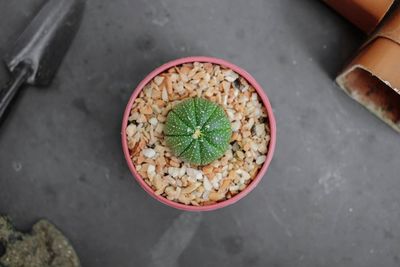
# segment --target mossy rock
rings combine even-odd
[[[224,110],[220,105],[208,100],[200,98],[192,98],[183,101],[174,107],[168,114],[164,131],[167,144],[174,154],[184,160],[192,164],[199,165],[206,165],[221,157],[225,153],[228,148],[232,133],[230,122]]]
[[[56,227],[47,221],[41,220],[34,225],[31,232],[25,234],[15,230],[10,220],[6,217],[0,215],[0,244],[5,248],[4,255],[0,255],[0,267],[81,267],[80,263],[76,253],[68,241]]]

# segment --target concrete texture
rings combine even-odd
[[[400,136],[344,94],[333,82],[334,75],[362,42],[363,35],[319,1],[305,0],[199,1],[147,0],[89,0],[82,28],[50,88],[24,88],[0,130],[0,212],[11,215],[18,227],[28,229],[38,218],[47,218],[57,225],[72,241],[84,266],[328,266],[400,266]],[[119,136],[122,114],[132,90],[147,73],[163,62],[188,55],[206,55],[224,58],[248,70],[263,86],[271,101],[277,118],[278,138],[276,153],[268,172],[258,187],[247,197],[235,205],[215,212],[203,213],[185,213],[166,207],[150,198],[131,177],[122,155]],[[3,53],[10,41],[15,39],[44,1],[40,0],[0,1],[0,49]],[[8,78],[5,68],[0,68],[0,81],[5,83]]]

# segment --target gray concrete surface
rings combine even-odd
[[[300,266],[400,266],[400,136],[341,92],[331,79],[364,39],[363,35],[317,0],[252,0],[248,1],[140,0],[89,0],[82,27],[58,74],[50,88],[25,88],[0,130],[0,213],[9,214],[22,229],[28,229],[33,222],[44,217],[58,225],[71,240],[85,266],[266,266],[277,267]],[[276,153],[268,172],[258,187],[247,197],[235,205],[215,212],[203,213],[186,213],[168,208],[150,198],[138,185],[129,173],[121,151],[119,135],[122,112],[133,89],[148,72],[163,62],[187,55],[208,55],[227,59],[248,70],[263,86],[271,101],[277,119],[278,137]],[[10,40],[14,40],[44,1],[40,0],[0,1],[0,51],[4,52]],[[5,83],[8,77],[3,66],[0,70],[0,82]]]

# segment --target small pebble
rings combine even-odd
[[[149,122],[151,125],[156,126],[158,122],[157,118],[154,117],[150,119]]]
[[[148,158],[152,158],[155,157],[156,153],[154,149],[148,148],[143,150],[143,155]]]
[[[235,132],[239,130],[241,125],[240,121],[235,121],[231,124],[231,128],[233,132]]]
[[[265,136],[265,125],[263,124],[259,124],[255,126],[255,131],[257,136],[262,137],[264,134]]]
[[[260,145],[256,143],[251,143],[251,145],[250,145],[252,150],[255,151],[257,151],[258,150]]]
[[[266,156],[264,155],[257,157],[256,162],[256,164],[260,165],[264,163],[266,159]]]
[[[235,115],[234,112],[234,110],[232,109],[226,109],[226,112],[229,118],[229,119],[233,120]]]
[[[251,178],[250,174],[247,172],[241,169],[239,169],[238,171],[237,169],[237,174],[242,178],[245,180],[247,180]]]
[[[239,78],[238,74],[237,74],[231,70],[229,70],[225,72],[225,80],[227,80],[229,82],[233,82],[237,79]]]
[[[168,97],[168,93],[166,89],[164,88],[162,92],[162,100],[166,102],[168,102],[169,98]]]
[[[185,166],[181,166],[183,167],[179,168],[178,167],[179,171],[178,177],[183,177],[185,175],[186,171],[186,167]]]
[[[229,191],[234,192],[238,191],[239,190],[239,186],[237,185],[233,185],[229,187]]]
[[[161,83],[164,81],[164,77],[160,76],[156,76],[154,79],[154,81],[158,86],[162,84]]]
[[[245,158],[245,154],[240,150],[236,152],[237,155],[239,159],[243,160]]]
[[[168,169],[168,173],[171,177],[176,178],[178,178],[180,174],[180,168],[174,167],[169,167]]]
[[[149,164],[148,168],[147,166],[147,172],[151,172],[152,173],[156,171],[156,167],[152,164]]]
[[[155,174],[155,166],[151,164],[149,166],[148,164],[147,172],[150,177],[151,174]]]
[[[210,191],[205,191],[202,196],[203,200],[208,200],[209,198]]]
[[[203,179],[203,175],[201,171],[191,168],[187,168],[186,171],[187,175],[192,178],[196,180],[201,180]]]
[[[127,128],[126,129],[126,133],[128,137],[128,138],[133,137],[136,131],[136,126],[133,124],[129,124]]]
[[[207,191],[211,191],[212,189],[212,185],[206,176],[205,178],[204,176],[203,183],[204,189]]]

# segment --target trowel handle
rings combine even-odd
[[[15,68],[15,69],[12,73],[12,79],[8,84],[7,86],[0,90],[0,122],[8,106],[9,105],[19,89],[25,82],[30,73],[30,67],[26,65],[22,65],[22,66]]]

